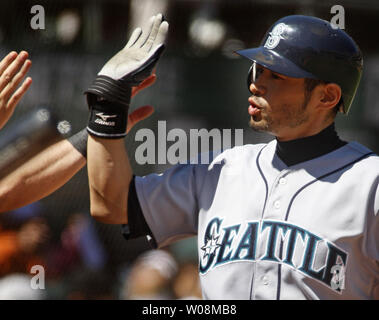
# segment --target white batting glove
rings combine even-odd
[[[163,20],[162,13],[150,18],[148,26],[143,30],[140,28],[135,29],[125,47],[107,62],[98,74],[92,85],[85,91],[90,109],[90,116],[87,129],[90,134],[106,138],[123,138],[126,134],[127,117],[131,96],[131,90],[133,86],[137,86],[150,75],[165,47],[164,43],[168,32],[168,23]]]

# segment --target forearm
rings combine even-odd
[[[164,21],[161,13],[150,18],[149,23],[145,29],[138,28],[134,30],[126,46],[109,60],[102,68],[89,88],[85,91],[90,114],[87,129],[89,133],[87,154],[90,195],[91,215],[100,222],[114,224],[127,224],[127,202],[130,184],[132,177],[132,170],[127,155],[123,139],[134,124],[143,119],[146,115],[135,113],[128,116],[129,107],[131,98],[136,91],[132,88],[143,87],[144,82],[148,79],[164,49],[164,43],[168,29],[168,23]]]
[[[127,203],[129,187],[133,174],[125,148],[124,139],[103,139],[89,136],[88,141],[88,173],[90,193],[90,197],[91,215],[97,220],[104,223],[115,224],[123,224],[127,223]]]
[[[86,160],[66,139],[51,146],[28,161],[4,178],[0,180],[0,212],[12,210],[23,206],[38,200],[50,194],[62,186],[70,179],[86,164]]]

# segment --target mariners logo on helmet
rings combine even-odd
[[[276,25],[273,29],[269,34],[270,34],[264,46],[265,47],[268,49],[274,49],[279,43],[281,39],[285,39],[282,36],[287,27],[287,25],[283,23],[279,23],[281,24]]]

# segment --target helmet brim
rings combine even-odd
[[[289,77],[298,78],[306,78],[317,79],[317,77],[311,73],[307,72],[299,67],[289,60],[279,55],[273,51],[262,46],[260,47],[240,50],[235,52],[235,53],[257,63],[258,64],[276,73],[282,74]]]

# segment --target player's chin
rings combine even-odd
[[[262,131],[267,132],[269,129],[269,125],[267,120],[263,118],[259,113],[258,115],[252,116],[250,117],[249,124],[250,128],[251,128],[256,131]]]

